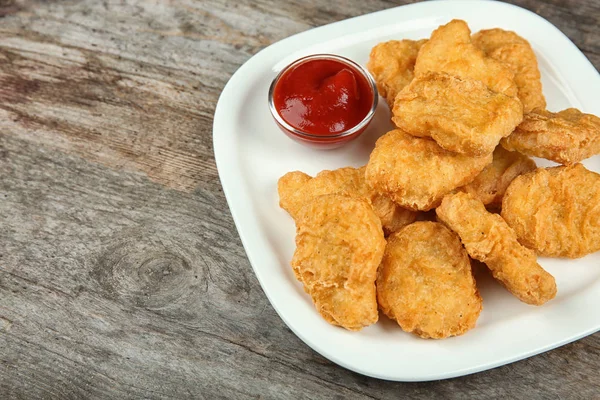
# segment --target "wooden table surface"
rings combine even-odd
[[[530,359],[471,376],[429,383],[394,383],[364,377],[329,362],[300,341],[278,317],[259,286],[243,250],[219,182],[212,147],[212,118],[220,91],[237,68],[259,50],[282,38],[317,26],[404,3],[387,1],[329,1],[107,0],[0,0],[0,398],[99,399],[134,398],[371,398],[375,399],[503,397],[552,398],[592,398],[600,395],[600,333]],[[587,56],[598,69],[600,65],[600,1],[571,1],[515,0],[517,4],[534,11],[557,25]]]

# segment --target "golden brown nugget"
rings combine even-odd
[[[302,207],[316,197],[328,194],[340,193],[350,195],[354,197],[362,195],[361,180],[365,181],[357,169],[350,167],[347,167],[334,170],[326,170],[322,171],[314,178],[302,172],[298,171],[288,172],[278,180],[278,191],[280,199],[280,207],[287,211],[295,220],[299,212]]]
[[[495,279],[499,281],[514,295],[526,304],[541,305],[555,297],[556,293],[556,285],[554,277],[546,271],[537,263],[535,253],[518,242],[517,236],[500,215],[489,213],[481,201],[464,192],[459,192],[452,195],[446,196],[436,211],[438,218],[460,236],[462,242],[471,257],[483,262],[487,265]]]
[[[501,206],[503,196],[510,183],[518,176],[536,169],[536,165],[534,161],[521,153],[508,151],[498,145],[493,154],[493,161],[470,183],[460,188],[460,190],[469,193],[483,202],[484,205]]]
[[[425,39],[416,41],[406,39],[404,40],[393,40],[377,44],[371,51],[367,67],[374,78],[380,95],[385,98],[389,106],[392,107],[394,102],[395,96],[407,85],[411,82],[414,76],[413,71],[418,52],[421,47],[427,40]]]
[[[524,112],[528,113],[537,108],[546,108],[546,102],[542,90],[541,77],[536,56],[529,42],[514,32],[495,28],[497,29],[482,30],[472,36],[472,41],[475,46],[484,51],[487,56],[506,64],[514,72],[514,80],[518,90],[517,95],[523,104]]]
[[[462,79],[445,74],[429,72],[418,76],[396,96],[393,111],[393,121],[398,127],[415,136],[432,138],[444,149],[463,154],[479,156],[493,152],[501,138],[508,136],[523,119],[522,105],[518,99],[494,92],[479,81],[468,79]]]
[[[513,97],[517,95],[517,87],[514,81],[514,74],[508,66],[487,56],[471,42],[471,32],[466,22],[459,20],[453,20],[447,24],[439,27],[433,32],[429,41],[422,46],[417,57],[414,70],[415,77],[428,72],[442,72],[465,79],[474,79],[482,82],[492,90]]]
[[[398,129],[388,132],[377,140],[376,145],[370,156],[365,175],[367,184],[377,192],[388,196],[397,203],[409,209],[427,211],[437,206],[445,194],[469,182],[482,171],[485,166],[492,162],[492,153],[479,157],[471,157],[447,151],[438,146],[435,142],[427,138],[417,138]]]
[[[439,339],[463,334],[474,327],[482,308],[482,302],[473,277],[469,258],[457,235],[441,224],[434,222],[415,222],[389,237],[377,279],[377,297],[380,308],[387,316],[396,321],[404,331],[413,333],[424,338]]]
[[[285,174],[278,180],[278,184],[279,206],[285,210],[295,219],[295,216],[303,204],[300,190],[305,184],[313,179],[311,176],[300,171],[293,171]]]
[[[316,197],[301,209],[296,220],[297,225],[296,249],[291,263],[297,278],[304,284],[304,289],[312,298],[316,308],[326,321],[334,325],[338,325],[350,330],[357,330],[377,322],[378,318],[375,283],[377,270],[382,258],[386,243],[379,219],[375,214],[367,200],[335,194]]]
[[[532,156],[548,159],[564,165],[570,165],[600,153],[600,118],[594,115],[582,113],[573,107],[556,113],[543,110],[537,110],[526,115],[523,121],[510,136],[501,141],[501,145],[508,150],[517,151]]]
[[[588,170],[581,164],[540,169],[516,178],[509,187],[504,197],[502,205],[502,216],[515,231],[521,243],[533,249],[541,256],[577,258],[600,250],[600,174]]]
[[[370,189],[365,183],[365,167],[358,168],[346,167],[331,171],[327,170],[321,172],[314,178],[300,171],[289,172],[279,179],[278,188],[280,199],[280,206],[285,209],[295,220],[300,209],[314,198],[321,195],[339,193],[354,197],[364,198],[370,201],[375,212],[380,219],[385,233],[387,235],[416,220],[417,213],[402,207],[393,202],[389,197],[380,194]]]

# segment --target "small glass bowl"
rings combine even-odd
[[[275,121],[281,130],[289,137],[301,143],[317,149],[331,149],[339,147],[357,138],[367,127],[371,121],[375,113],[378,102],[378,93],[376,83],[368,71],[358,64],[351,60],[341,56],[330,54],[316,54],[301,58],[293,62],[281,70],[271,83],[268,94],[268,102],[270,111]],[[355,72],[361,74],[369,84],[373,101],[370,109],[366,116],[356,125],[349,129],[339,133],[318,135],[305,132],[292,126],[285,121],[278,112],[274,104],[274,91],[281,77],[289,70],[299,65],[314,60],[332,60],[342,63],[346,65]]]

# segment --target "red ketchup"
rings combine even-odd
[[[354,67],[346,63],[333,59],[310,59],[290,68],[281,75],[273,90],[273,104],[278,114],[288,125],[305,134],[318,136],[311,141],[326,141],[359,125],[372,110],[374,99],[374,95],[372,85],[362,73]]]

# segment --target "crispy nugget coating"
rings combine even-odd
[[[299,210],[303,204],[300,190],[305,184],[313,179],[311,176],[300,171],[294,171],[284,174],[278,181],[278,185],[279,203],[280,207],[287,211],[294,219]]]
[[[396,320],[402,329],[424,338],[439,339],[463,334],[474,327],[482,308],[482,301],[476,286],[471,270],[470,260],[457,235],[440,223],[424,221],[411,224],[389,237],[377,279],[377,297],[381,310],[390,318]]]
[[[546,108],[546,102],[542,90],[541,77],[536,56],[529,42],[514,32],[495,28],[497,29],[482,30],[472,36],[472,41],[474,45],[484,51],[487,56],[504,63],[514,72],[514,80],[518,90],[517,97],[521,100],[524,109],[524,113],[528,113],[537,108]]]
[[[411,82],[414,76],[413,72],[416,59],[420,48],[427,40],[425,39],[416,41],[407,39],[403,40],[393,40],[377,44],[371,51],[367,67],[374,78],[380,95],[385,98],[389,106],[392,107],[396,96],[403,88]]]
[[[357,330],[377,322],[378,318],[375,283],[378,267],[381,261],[386,244],[380,222],[367,201],[336,194],[317,197],[303,207],[297,216],[296,249],[291,264],[298,280],[304,284],[304,289],[312,298],[316,308],[326,321],[334,325],[338,325],[350,330]]]
[[[581,164],[549,168],[541,168],[517,178],[512,182],[505,194],[502,205],[502,216],[515,231],[521,243],[533,249],[541,256],[577,258],[600,250],[600,174],[588,170]]]
[[[509,137],[502,139],[501,144],[504,148],[513,151],[518,151],[524,154],[548,159],[564,165],[570,165],[600,153],[600,118],[594,115],[582,113],[573,107],[556,113],[543,110],[537,110],[526,115],[523,121]]]
[[[321,195],[339,193],[353,197],[364,198],[370,201],[376,215],[380,218],[385,234],[387,235],[414,221],[417,215],[414,211],[404,208],[395,203],[388,197],[375,192],[366,185],[365,178],[365,167],[358,168],[346,167],[331,171],[327,170],[321,172],[314,178],[302,172],[296,171],[287,173],[279,179],[278,186],[280,201],[280,206],[285,209],[295,220],[300,209],[314,198]]]
[[[514,81],[514,74],[508,66],[487,56],[471,42],[471,32],[466,22],[459,20],[453,20],[447,24],[439,27],[432,34],[430,40],[421,47],[415,64],[414,73],[416,77],[429,71],[445,73],[465,79],[474,79],[482,82],[492,90],[512,97],[517,95],[517,87]]]
[[[462,242],[471,257],[483,262],[487,265],[495,279],[499,281],[514,295],[526,304],[541,305],[555,297],[556,293],[556,285],[554,277],[546,271],[537,263],[535,253],[518,242],[516,234],[500,215],[489,213],[481,201],[464,192],[459,192],[452,195],[446,196],[436,211],[438,218],[460,236]]]
[[[393,111],[393,121],[398,127],[415,136],[432,138],[444,149],[458,153],[479,156],[493,152],[501,138],[508,136],[523,119],[522,105],[518,99],[494,92],[479,81],[459,78],[444,74],[430,72],[418,76],[396,96]]]
[[[378,192],[387,195],[395,202],[409,209],[427,211],[437,206],[445,194],[469,182],[482,171],[484,167],[492,162],[492,153],[479,157],[471,157],[447,151],[438,146],[435,142],[427,138],[417,138],[398,129],[389,132],[377,140],[375,148],[372,152],[366,168],[366,180],[368,185]]]
[[[408,209],[397,204],[386,195],[380,194],[369,188],[370,198],[372,206],[376,214],[380,219],[385,235],[387,236],[416,220],[418,216],[418,212]]]
[[[492,163],[485,167],[483,171],[475,177],[473,181],[466,185],[460,188],[460,190],[471,194],[480,200],[485,204],[497,207],[501,206],[503,196],[511,182],[518,176],[536,169],[536,165],[534,161],[528,157],[520,153],[507,151],[503,147],[499,146],[494,150]]]
[[[302,172],[298,171],[288,172],[278,180],[278,189],[280,200],[280,207],[287,211],[295,220],[299,212],[302,207],[316,197],[328,194],[340,193],[350,195],[359,196],[363,193],[356,194],[362,190],[361,185],[361,180],[364,180],[357,169],[349,167],[332,170],[326,170],[322,171],[314,178]]]

